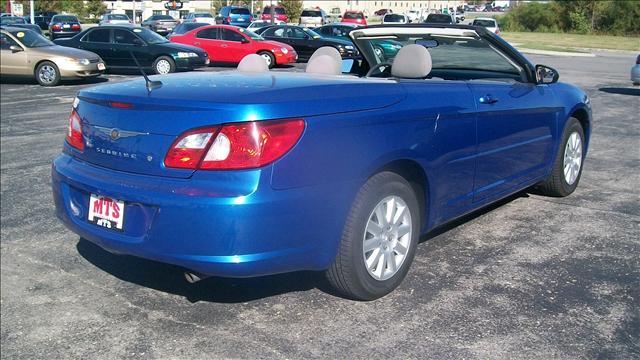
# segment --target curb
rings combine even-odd
[[[541,50],[522,48],[517,48],[520,52],[524,53],[540,55],[550,55],[554,56],[573,57],[596,57],[596,55],[592,53],[569,52],[554,51],[546,50]]]

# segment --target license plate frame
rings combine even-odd
[[[87,221],[103,228],[123,232],[124,228],[125,202],[122,200],[118,200],[111,197],[93,194],[90,194],[89,203],[87,214]]]

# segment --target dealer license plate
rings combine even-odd
[[[106,67],[105,67],[104,63],[98,63],[97,66],[98,70],[102,71],[105,70]]]
[[[65,28],[69,28],[72,27],[68,24],[65,24],[64,23],[63,28],[67,29]]]
[[[123,231],[124,205],[124,201],[120,201],[112,198],[91,194],[89,204],[88,221],[100,226],[110,229]]]
[[[240,17],[237,19],[239,22],[244,21],[244,18]]]

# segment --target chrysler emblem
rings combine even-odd
[[[118,139],[120,135],[118,129],[115,129],[115,128],[111,130],[110,134],[110,138],[115,141],[116,140]]]
[[[94,126],[95,129],[100,132],[109,137],[113,142],[121,138],[132,137],[142,135],[148,135],[149,133],[138,132],[132,131],[120,130],[116,128],[110,128],[98,126]]]

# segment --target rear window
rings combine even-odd
[[[172,17],[168,15],[155,15],[154,19],[157,20],[174,20],[173,17]]]
[[[451,17],[450,15],[442,14],[429,14],[427,17],[425,22],[430,23],[451,23],[452,21]]]
[[[305,10],[301,13],[301,17],[322,17],[322,15],[320,11],[316,10]]]
[[[106,17],[111,20],[124,20],[128,21],[129,19],[127,15],[123,14],[111,14]]]
[[[82,40],[83,41],[92,42],[105,43],[109,43],[110,41],[110,30],[108,29],[95,29],[90,31],[87,35],[86,34]]]
[[[275,7],[275,11],[274,9],[275,14],[280,15],[285,15],[286,13],[285,9],[281,7]],[[264,8],[263,13],[270,14],[271,11],[269,6],[268,6]]]
[[[402,23],[400,22],[405,22],[405,18],[403,15],[397,14],[386,14],[384,17],[383,21],[386,22],[397,22]]]
[[[213,16],[211,14],[207,13],[198,13],[194,14],[194,17],[199,18],[213,18]]]
[[[364,19],[364,15],[362,13],[350,12],[346,12],[343,18],[348,19]]]
[[[52,20],[54,22],[78,22],[78,19],[74,16],[54,16]]]
[[[230,10],[231,15],[232,14],[241,15],[251,15],[250,11],[248,9],[244,8],[234,8]]]
[[[474,20],[473,24],[474,26],[491,27],[496,27],[496,25],[495,21],[491,20]]]

